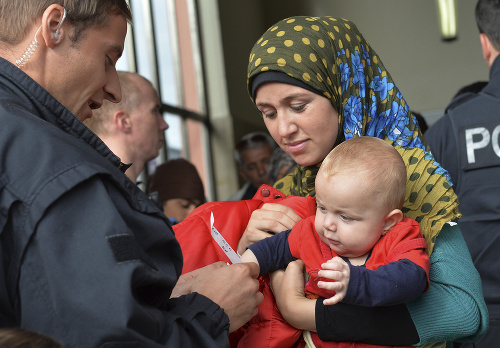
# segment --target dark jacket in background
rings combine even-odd
[[[470,251],[473,261],[481,276],[483,292],[490,316],[490,329],[481,341],[488,339],[496,345],[500,340],[500,259],[498,255],[500,250],[500,57],[497,57],[490,69],[490,82],[478,93],[467,93],[456,97],[448,107],[445,115],[440,119],[426,132],[425,136],[434,156],[450,174],[460,203],[459,209],[463,216],[459,221],[460,228]],[[489,346],[485,340],[484,346]]]

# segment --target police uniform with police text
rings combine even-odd
[[[456,98],[448,107],[445,114],[424,134],[434,156],[450,174],[460,203],[459,209],[463,216],[460,220],[459,224],[472,256],[475,265],[481,276],[484,296],[490,314],[490,328],[483,340],[500,341],[500,258],[498,254],[500,250],[500,58],[497,57],[490,69],[490,83],[479,93],[467,93]]]

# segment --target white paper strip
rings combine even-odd
[[[233,264],[236,263],[241,263],[241,260],[237,253],[234,250],[214,226],[214,218],[213,213],[212,211],[210,220],[211,230],[211,234],[214,239],[224,252]]]

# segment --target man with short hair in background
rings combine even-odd
[[[241,200],[252,199],[260,186],[264,184],[271,185],[271,181],[269,177],[269,171],[268,169],[271,157],[276,146],[275,142],[270,135],[262,132],[255,132],[244,135],[236,145],[235,154],[235,159],[238,165],[238,170],[240,175],[246,182],[239,191],[230,197],[229,200]]]
[[[130,165],[125,174],[135,183],[146,163],[157,157],[164,142],[164,133],[168,126],[160,112],[161,106],[157,93],[152,84],[146,79],[138,74],[129,72],[119,71],[118,75],[122,91],[122,100],[118,103],[105,101],[100,109],[95,111],[92,118],[87,119],[83,122],[110,148],[112,152],[120,158],[122,162]]]

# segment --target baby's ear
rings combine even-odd
[[[387,214],[384,220],[383,232],[382,235],[384,235],[392,229],[397,223],[401,222],[403,218],[403,214],[401,210],[399,209],[395,209],[393,210]]]

